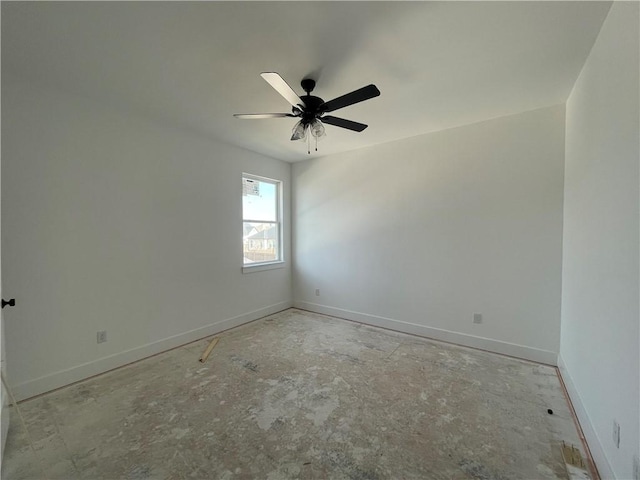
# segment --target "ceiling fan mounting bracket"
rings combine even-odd
[[[304,91],[309,95],[311,91],[313,91],[315,87],[316,83],[314,79],[308,78],[306,78],[301,81],[301,86]]]

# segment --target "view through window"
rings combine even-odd
[[[281,261],[281,249],[280,200],[280,181],[243,174],[242,183],[243,219],[243,265],[248,266]]]

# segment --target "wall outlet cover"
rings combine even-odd
[[[478,313],[474,313],[473,316],[473,323],[477,324],[481,324],[482,322],[482,314]]]
[[[107,341],[107,332],[105,331],[98,331],[97,334],[97,343],[103,343]]]

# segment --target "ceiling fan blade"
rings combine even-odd
[[[361,88],[352,92],[346,94],[324,103],[320,108],[323,112],[330,112],[357,103],[373,98],[380,95],[380,92],[376,86],[372,84]]]
[[[300,98],[279,74],[275,72],[265,72],[261,73],[261,77],[266,81],[282,96],[294,107],[300,105],[305,105],[304,101]]]
[[[368,125],[344,119],[332,116],[325,116],[320,118],[321,122],[344,128],[358,132],[362,131],[368,127]]]
[[[234,117],[244,119],[263,119],[276,118],[291,117],[295,117],[294,115],[285,113],[264,113],[260,114],[234,114]]]

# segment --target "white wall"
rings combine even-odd
[[[639,259],[640,198],[639,179],[640,138],[639,105],[639,66],[638,3],[614,3],[567,103],[562,310],[560,364],[597,465],[605,478],[632,479],[632,456],[640,452],[640,436]],[[612,439],[612,425],[614,418],[621,424],[620,449],[615,448]]]
[[[18,305],[5,311],[9,378],[18,397],[30,396],[287,307],[291,305],[290,261],[281,269],[242,275],[241,172],[284,180],[285,196],[291,188],[289,164],[117,111],[85,99],[18,82],[2,74],[2,262],[4,296],[15,297]],[[107,330],[108,342],[97,345],[96,331]],[[285,228],[289,228],[289,207],[285,211]]]
[[[0,381],[0,472],[2,468],[4,449],[9,428],[10,416],[8,405],[9,405],[9,395],[5,387],[4,383]],[[6,361],[5,334],[3,310],[0,310],[0,371],[3,377],[7,376],[5,366]],[[0,298],[2,298],[2,291],[1,278],[0,281]],[[0,146],[1,144],[1,133],[0,135]],[[1,260],[0,262],[0,273],[1,271]]]
[[[564,148],[564,106],[556,106],[297,164],[293,166],[294,204],[294,304],[298,307],[554,364],[559,346]],[[471,323],[474,311],[483,314],[484,324]]]

